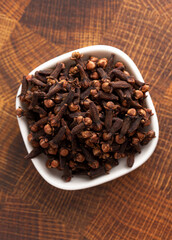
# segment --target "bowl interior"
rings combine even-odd
[[[149,128],[153,129],[156,133],[156,137],[146,145],[142,147],[142,151],[140,154],[136,154],[134,166],[132,168],[128,168],[126,164],[126,158],[124,158],[119,161],[119,165],[111,169],[110,174],[99,177],[95,179],[91,180],[86,176],[74,176],[71,181],[67,183],[63,181],[62,177],[62,172],[55,169],[47,169],[45,165],[47,158],[43,154],[33,159],[32,161],[37,170],[40,174],[47,182],[56,187],[67,190],[75,190],[87,188],[95,186],[109,181],[115,179],[132,171],[137,168],[145,162],[151,155],[154,151],[158,141],[159,133],[159,129],[157,117],[153,103],[149,94],[147,94],[147,98],[146,100],[148,108],[150,108],[154,114],[151,119],[151,124]],[[137,79],[143,82],[144,81],[138,69],[132,60],[125,53],[118,49],[113,47],[102,45],[97,45],[74,50],[84,54],[84,59],[88,59],[91,55],[99,57],[109,57],[111,53],[115,53],[115,61],[122,61],[125,65],[128,71]],[[60,62],[64,62],[68,66],[74,62],[70,58],[73,51],[57,57],[39,66],[33,70],[30,74],[34,74],[36,71],[54,67],[56,63]],[[27,150],[29,152],[33,149],[27,138],[29,132],[26,120],[23,116],[23,118],[18,118],[19,127]],[[16,98],[16,108],[22,105],[18,97]],[[21,93],[21,85],[18,91],[17,96]]]

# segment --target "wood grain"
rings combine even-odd
[[[0,29],[1,35],[0,48],[1,50],[1,48],[8,39],[9,39],[10,35],[14,29],[17,22],[17,21],[11,19],[6,17],[6,15],[2,14],[0,14]]]
[[[110,240],[172,240],[172,223],[171,219],[172,211],[172,166],[171,161],[172,157],[172,115],[171,110],[172,104],[172,74],[171,70],[172,54],[172,1],[148,0],[143,1],[137,0],[100,0],[90,1],[30,0],[23,1],[3,0],[0,4],[0,79],[1,83],[0,94],[1,135],[0,142],[0,217],[1,224],[0,231],[0,240],[12,239],[16,240],[25,239],[47,239]],[[23,157],[26,152],[18,127],[15,115],[15,96],[23,74],[27,74],[34,68],[44,62],[67,51],[94,44],[105,44],[115,46],[126,52],[134,61],[140,70],[146,82],[150,83],[150,91],[158,116],[160,128],[160,135],[158,145],[154,153],[148,161],[138,169],[128,175],[97,187],[80,191],[62,191],[51,186],[42,179],[31,162],[25,161]]]

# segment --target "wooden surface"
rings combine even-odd
[[[56,239],[63,240],[75,239],[84,240],[136,240],[168,240],[172,239],[172,198],[171,192],[172,188],[171,178],[172,174],[172,152],[171,148],[172,136],[172,116],[171,112],[172,104],[172,80],[171,76],[172,50],[172,2],[168,0],[90,0],[86,1],[66,0],[62,1],[58,0],[0,0],[0,111],[1,119],[0,130],[1,134],[0,145],[0,240]],[[27,73],[40,64],[67,51],[94,44],[105,44],[114,46],[124,51],[133,59],[140,70],[146,82],[150,83],[150,92],[158,114],[160,129],[160,136],[158,145],[152,157],[140,168],[125,176],[103,185],[82,191],[63,191],[55,188],[46,183],[37,172],[32,163],[23,159],[26,152],[19,130],[14,111],[15,97],[22,75]]]

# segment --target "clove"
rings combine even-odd
[[[152,111],[148,108],[145,101],[149,88],[149,84],[142,83],[129,73],[123,62],[114,62],[115,56],[113,53],[108,59],[104,57],[100,58],[92,56],[84,61],[80,52],[73,52],[71,59],[75,61],[73,65],[66,67],[64,63],[57,63],[55,68],[36,71],[34,75],[23,76],[21,92],[19,96],[24,109],[20,107],[15,111],[18,117],[25,117],[29,126],[29,131],[28,140],[34,149],[24,158],[29,159],[36,157],[42,152],[49,158],[45,166],[63,171],[63,180],[70,181],[73,175],[79,175],[83,174],[88,176],[92,179],[101,175],[108,174],[112,168],[119,164],[121,158],[127,157],[127,163],[128,167],[132,167],[134,163],[134,157],[136,153],[140,153],[143,145],[147,144],[156,136],[153,130],[147,130],[146,126],[150,126],[151,121]]]

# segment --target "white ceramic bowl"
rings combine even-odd
[[[66,190],[75,190],[84,189],[99,185],[115,179],[130,172],[134,170],[140,166],[147,161],[154,151],[156,147],[158,140],[159,134],[159,130],[158,121],[154,106],[151,99],[149,93],[146,99],[148,108],[150,108],[154,114],[151,119],[151,123],[150,128],[155,131],[156,137],[146,145],[142,147],[142,150],[140,154],[136,154],[135,158],[135,162],[132,168],[127,167],[125,158],[119,161],[119,165],[111,169],[110,174],[99,177],[95,179],[91,180],[86,176],[74,176],[70,182],[64,182],[62,178],[62,172],[55,169],[47,169],[45,165],[46,161],[46,158],[43,154],[33,159],[32,161],[35,167],[42,177],[50,184],[58,188]],[[137,67],[130,57],[120,50],[114,47],[103,45],[96,45],[74,50],[74,51],[78,51],[82,54],[84,54],[84,59],[91,55],[102,57],[109,57],[111,53],[115,53],[115,61],[122,61],[125,65],[128,71],[137,79],[143,82],[144,81]],[[74,62],[70,60],[70,58],[73,51],[72,51],[59,56],[48,61],[39,66],[29,73],[33,75],[36,71],[48,68],[54,67],[56,63],[60,62],[64,62],[68,65]],[[26,120],[23,116],[22,118],[18,118],[18,122],[20,129],[27,151],[29,152],[33,149],[27,138],[29,132]],[[22,105],[18,97],[16,98],[16,109]],[[21,90],[21,86],[20,86],[17,93],[17,96],[20,94]]]

